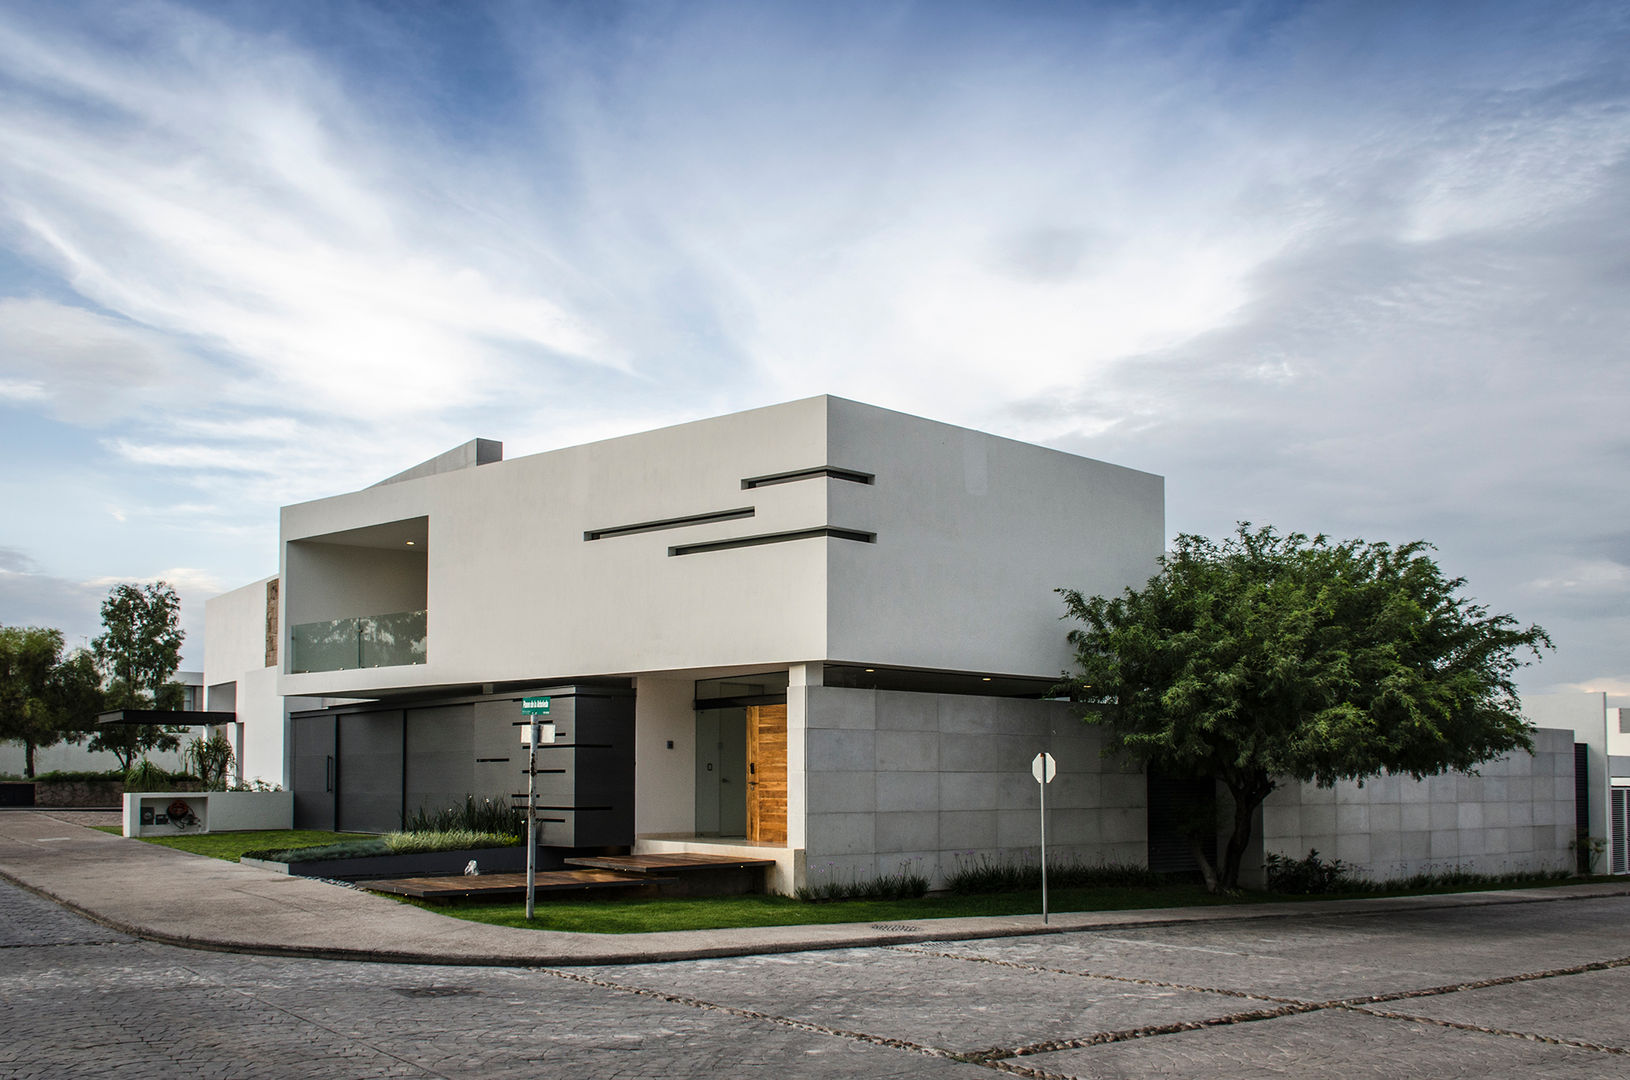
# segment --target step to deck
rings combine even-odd
[[[775,860],[711,853],[665,852],[623,855],[569,857],[562,861],[569,865],[644,877],[648,880],[663,880],[658,892],[665,897],[695,897],[739,895],[764,892],[766,883],[766,871],[776,865]]]
[[[370,880],[360,884],[369,890],[433,901],[476,898],[504,899],[524,895],[526,890],[526,873],[491,873],[487,874],[414,877]],[[535,888],[538,893],[559,893],[575,891],[606,891],[647,889],[665,879],[644,874],[632,875],[598,868],[560,871],[538,871],[535,876]]]
[[[665,874],[704,871],[760,869],[775,866],[775,860],[746,858],[736,856],[700,853],[648,853],[632,855],[569,857],[562,861],[567,865],[617,871],[632,874]]]

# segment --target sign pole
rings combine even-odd
[[[1045,790],[1056,774],[1056,761],[1050,754],[1044,751],[1034,758],[1032,764],[1032,773],[1039,785],[1040,793],[1041,882],[1042,904],[1042,915],[1045,926],[1049,921],[1047,868],[1046,817]]]
[[[550,716],[552,699],[548,696],[529,696],[522,699],[522,713],[524,717],[522,737],[528,748],[528,770],[526,846],[526,885],[525,918],[530,921],[534,915],[537,833],[536,808],[536,761],[537,747],[543,736],[541,717]],[[555,742],[553,720],[549,722],[548,742]]]
[[[529,719],[528,785],[526,875],[526,891],[525,918],[530,921],[534,916],[536,860],[536,816],[535,769],[537,746],[540,739],[540,725],[537,715],[533,714]]]
[[[1040,786],[1040,800],[1041,880],[1042,910],[1044,926],[1049,922],[1048,895],[1047,858],[1045,792],[1047,785],[1044,781]]]

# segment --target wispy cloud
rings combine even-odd
[[[2,204],[20,243],[89,301],[148,329],[209,347],[219,360],[207,393],[228,403],[352,416],[414,415],[497,397],[494,381],[508,366],[506,347],[593,363],[595,335],[529,282],[505,281],[482,256],[482,241],[502,235],[491,221],[456,248],[422,240],[470,215],[350,106],[343,86],[271,38],[247,36],[208,17],[158,5],[142,5],[142,17],[152,23],[144,52],[125,52],[111,40],[0,24],[0,61],[22,90],[0,118],[0,151],[9,163]]]
[[[1349,535],[1432,539],[1483,600],[1546,622],[1563,647],[1544,669],[1559,684],[1622,668],[1616,567],[1630,565],[1630,441],[1610,434],[1630,394],[1627,250],[1630,246],[1630,15],[1622,5],[1243,5],[1202,13],[1190,5],[788,7],[732,4],[223,7],[147,1],[0,10],[0,233],[13,261],[0,264],[0,410],[38,426],[15,440],[56,438],[83,505],[118,505],[126,545],[167,506],[201,506],[183,553],[155,546],[93,568],[90,531],[65,524],[5,538],[86,565],[65,577],[236,559],[279,504],[364,485],[479,433],[518,453],[805,394],[833,392],[1166,472],[1172,526],[1216,533],[1239,517]]]

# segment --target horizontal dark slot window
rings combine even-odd
[[[867,543],[875,543],[877,534],[857,530],[825,526],[815,528],[697,543],[670,547],[668,551],[669,556],[676,556],[780,543],[819,537],[829,537]]]
[[[750,489],[816,478],[825,477],[869,485],[875,482],[875,474],[828,466],[823,466],[806,469],[743,479],[741,483],[743,489]]]
[[[693,702],[694,709],[701,710],[762,705],[787,704],[788,696],[783,693],[704,699],[698,699]]]
[[[752,506],[679,517],[592,530],[584,532],[584,540],[589,541],[618,536],[754,517],[756,511]]]
[[[544,812],[553,811],[560,812],[607,811],[615,808],[611,806],[593,805],[563,806],[538,804],[537,809],[540,813],[538,821],[564,822],[564,818],[546,818],[540,815]],[[523,801],[527,798],[525,792],[513,796],[514,799]]]
[[[502,758],[479,758],[475,759],[477,763],[509,763],[512,759],[508,757],[504,757]]]

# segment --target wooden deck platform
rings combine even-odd
[[[456,875],[369,880],[360,884],[369,890],[433,901],[476,898],[504,899],[525,895],[526,873],[492,873],[476,875]],[[628,890],[646,889],[662,880],[645,874],[633,875],[598,869],[540,871],[535,874],[535,888],[538,893],[562,893],[575,891]]]
[[[564,860],[568,865],[643,877],[647,880],[664,882],[659,887],[659,894],[666,897],[692,897],[738,895],[765,891],[766,869],[776,866],[775,860],[722,854],[687,852],[666,852],[624,855],[570,857]]]
[[[614,856],[570,857],[563,860],[567,865],[616,871],[631,874],[658,874],[665,875],[697,871],[740,870],[757,869],[774,866],[776,860],[744,858],[735,856],[700,853],[648,853],[644,854]]]

